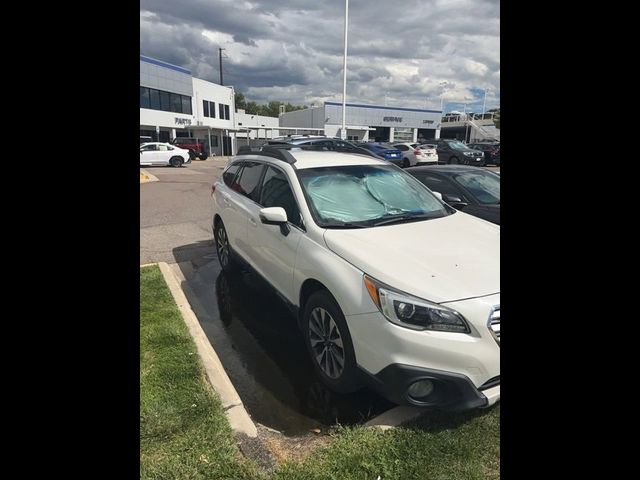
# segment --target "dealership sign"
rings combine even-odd
[[[175,124],[178,125],[188,126],[191,125],[191,119],[185,118],[181,118],[175,117]]]
[[[383,119],[384,122],[397,122],[401,123],[402,121],[402,117],[386,116]]]

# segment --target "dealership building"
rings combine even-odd
[[[232,155],[235,151],[232,139],[236,130],[235,123],[235,112],[234,89],[193,77],[191,72],[187,69],[145,56],[140,55],[140,136],[151,137],[154,141],[168,142],[178,137],[192,137],[202,139],[207,150],[217,155]]]
[[[442,110],[433,110],[374,105],[346,103],[346,138],[352,140],[388,142],[407,142],[411,143],[440,138]],[[280,114],[280,127],[300,129],[308,128],[312,131],[331,136],[339,137],[342,123],[342,103],[334,102],[326,102],[321,106]]]

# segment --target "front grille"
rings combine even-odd
[[[494,306],[489,317],[488,324],[487,324],[496,342],[500,345],[500,305],[496,305],[498,306]]]

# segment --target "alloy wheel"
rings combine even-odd
[[[323,373],[332,379],[336,379],[340,377],[344,371],[345,361],[345,351],[342,338],[337,325],[333,318],[328,311],[321,307],[317,307],[311,311],[308,333],[311,347],[315,360]]]

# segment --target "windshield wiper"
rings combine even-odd
[[[347,222],[325,222],[320,225],[323,228],[367,228],[371,226],[370,224],[359,223]]]
[[[428,214],[399,214],[401,215],[396,215],[384,217],[380,220],[373,223],[373,226],[388,225],[388,224],[410,222],[410,221],[419,220],[438,218],[440,215]]]

